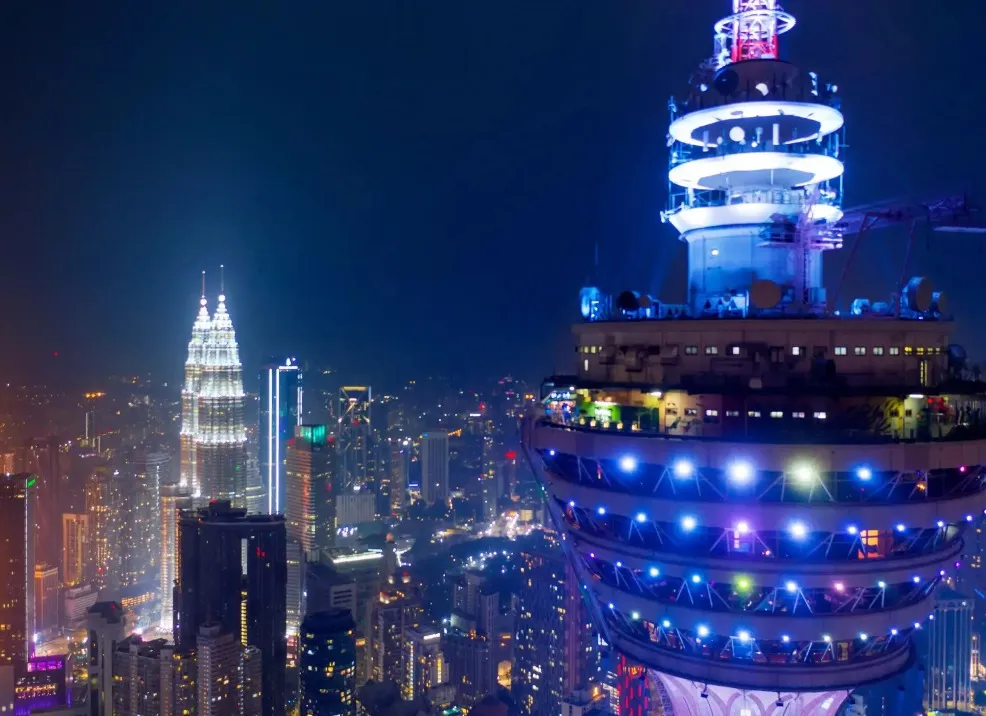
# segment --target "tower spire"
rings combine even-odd
[[[222,263],[220,266],[220,287],[219,302],[225,302],[224,279],[224,266]]]
[[[206,296],[206,274],[205,270],[202,270],[201,275],[201,282],[202,286],[201,295],[201,300],[205,302]]]

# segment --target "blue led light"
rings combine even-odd
[[[899,532],[904,532],[906,531],[906,527],[904,524],[900,523],[896,525],[896,530]]]
[[[727,472],[729,479],[734,483],[738,485],[744,485],[748,484],[753,480],[754,474],[753,468],[748,462],[742,461],[738,461],[733,463],[728,467]]]
[[[781,639],[783,643],[789,643],[790,641],[790,637],[785,634],[781,636]]]
[[[649,570],[649,575],[652,577],[657,577],[661,574],[660,573],[659,569],[655,567],[651,567]]]
[[[673,472],[675,477],[681,479],[686,479],[691,478],[694,474],[694,466],[691,461],[684,459],[678,459],[673,466]]]
[[[853,535],[855,535],[854,536],[858,534],[858,527],[855,526],[857,525],[848,525],[847,530],[848,534]]]
[[[662,625],[664,629],[670,628],[671,624],[672,623],[668,620],[666,619],[662,621]]]
[[[647,521],[647,516],[643,513],[641,512],[636,515],[636,520],[638,523],[642,523]]]
[[[693,584],[698,584],[702,582],[700,575],[696,574],[692,575],[691,580]]]
[[[869,481],[873,475],[872,470],[868,467],[863,467],[857,468],[856,473],[857,477],[862,481]]]
[[[622,471],[629,473],[636,471],[638,464],[638,460],[632,456],[625,456],[619,459],[619,466]]]
[[[921,582],[921,578],[918,576],[916,575],[912,577],[912,581],[916,584],[918,584]]]
[[[803,522],[795,521],[789,527],[789,531],[792,537],[798,540],[802,540],[806,538],[808,533],[808,528]]]
[[[798,586],[796,582],[792,581],[787,581],[785,585],[786,591],[790,593],[798,593]]]
[[[710,632],[708,628],[704,625],[698,625],[697,631],[700,637],[707,637]]]
[[[602,516],[606,514],[606,510],[604,507],[600,506],[596,510],[598,515]]]
[[[549,456],[555,456],[556,452],[554,449],[550,449],[549,452]]]
[[[682,528],[686,531],[689,532],[695,529],[698,523],[696,518],[692,516],[686,516],[682,518],[681,523]]]
[[[751,637],[749,632],[745,630],[741,630],[738,634],[738,638],[741,643],[747,643]]]
[[[570,501],[569,503],[569,507],[572,508],[576,507],[575,506],[575,502],[574,501]]]

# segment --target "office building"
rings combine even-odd
[[[86,512],[88,528],[88,554],[86,574],[86,581],[95,586],[97,590],[111,586],[111,580],[117,581],[116,562],[119,553],[118,548],[119,500],[116,494],[117,483],[110,469],[104,466],[95,466],[87,477],[85,488]]]
[[[201,484],[196,465],[196,442],[199,435],[199,398],[202,386],[202,370],[206,360],[207,344],[210,340],[212,329],[212,320],[208,311],[205,290],[205,272],[202,276],[202,293],[198,312],[192,328],[185,368],[185,376],[181,396],[180,463],[180,484],[196,496],[201,494]]]
[[[206,507],[181,514],[178,534],[179,554],[174,626],[176,646],[180,649],[194,648],[201,625],[217,623],[238,642],[259,649],[263,664],[262,700],[264,716],[282,715],[285,708],[286,630],[286,590],[287,570],[285,522],[282,516],[250,515],[224,501],[214,501]]]
[[[572,576],[559,546],[549,542],[544,548],[521,552],[521,584],[517,599],[517,620],[514,644],[513,691],[517,700],[531,716],[552,716],[558,713],[563,699],[572,692],[586,687],[597,674],[599,654],[593,636],[594,630],[579,596],[579,586]]]
[[[971,712],[974,708],[972,681],[973,613],[973,602],[967,597],[947,587],[941,587],[935,597],[934,618],[929,621],[924,634],[927,644],[927,661],[925,667],[925,685],[924,708],[930,712]]]
[[[306,559],[300,545],[296,540],[288,538],[286,544],[286,582],[285,587],[286,609],[287,659],[287,665],[290,670],[296,668],[297,646],[297,638],[301,620],[305,612],[304,586],[305,568]]]
[[[391,681],[399,685],[403,682],[404,668],[404,654],[403,645],[405,633],[420,626],[422,609],[419,598],[410,591],[406,585],[388,585],[380,591],[375,600],[372,619],[372,677],[376,682]]]
[[[493,642],[487,635],[476,632],[468,632],[455,627],[450,627],[445,630],[443,641],[443,649],[448,671],[448,682],[456,687],[458,705],[469,710],[484,696],[493,692],[497,685],[497,665],[493,653]]]
[[[32,629],[32,639],[34,634],[44,636],[53,631],[59,625],[61,613],[59,595],[59,575],[57,566],[38,563],[34,568],[34,582],[33,587],[34,605],[34,623]]]
[[[419,626],[406,629],[404,633],[402,662],[403,666],[402,693],[404,699],[410,701],[419,698],[428,699],[430,692],[448,681],[449,675],[442,644],[442,633],[440,629]]]
[[[33,501],[30,491],[37,485],[37,478],[27,474],[0,475],[0,577],[4,586],[4,598],[0,603],[0,666],[5,666],[26,663],[30,651],[31,629],[35,620],[34,589],[34,545],[30,535],[33,524]]]
[[[345,386],[340,388],[335,413],[337,428],[336,434],[338,449],[338,484],[340,489],[346,491],[363,488],[373,482],[375,474],[371,417],[372,391],[369,386]]]
[[[421,496],[423,501],[429,505],[439,502],[447,502],[449,491],[449,435],[443,430],[432,430],[422,434],[420,442],[421,468]]]
[[[389,467],[389,483],[387,487],[391,514],[398,517],[403,515],[407,502],[407,495],[412,448],[411,442],[407,437],[399,436],[388,437],[390,454]]]
[[[65,499],[66,478],[62,465],[61,449],[64,441],[53,435],[28,441],[21,451],[17,472],[33,474],[37,480],[31,493],[31,497],[34,503],[31,508],[34,517],[32,550],[37,561],[56,566],[60,560],[62,503]]]
[[[263,682],[258,677],[262,667],[262,657],[255,647],[244,646],[218,623],[202,624],[197,635],[196,657],[197,661],[197,692],[198,712],[200,716],[259,716],[262,712],[262,684],[258,698],[258,684]]]
[[[335,439],[329,435],[325,425],[297,425],[294,436],[286,445],[285,481],[287,492],[285,517],[288,537],[297,541],[305,554],[317,550],[328,549],[332,544],[335,521],[335,505],[336,497],[333,482],[335,467]]]
[[[302,624],[300,638],[300,716],[352,716],[356,711],[355,691],[356,687],[355,674],[356,668],[355,625],[349,609],[332,609],[307,615]]]
[[[87,514],[63,514],[62,519],[62,557],[61,562],[63,583],[68,587],[74,587],[79,585],[85,580],[89,550],[88,541],[89,531],[88,518]]]
[[[195,446],[195,475],[200,487],[202,497],[218,500],[228,500],[234,507],[246,508],[247,468],[246,431],[244,420],[244,394],[238,348],[232,321],[226,307],[224,294],[220,293],[218,302],[205,343],[205,361],[201,368],[201,384],[197,401],[198,419]]]
[[[95,603],[89,610],[87,620],[87,636],[89,660],[88,671],[88,681],[89,691],[87,698],[92,716],[113,716],[114,708],[114,689],[116,681],[114,677],[113,660],[117,647],[124,641],[126,626],[123,609],[117,602],[104,601]]]
[[[12,716],[27,716],[34,712],[63,710],[69,705],[68,678],[66,659],[64,654],[39,657],[31,657],[28,662],[16,669],[16,681],[14,689],[15,703]]]
[[[259,442],[260,465],[265,482],[268,500],[267,509],[268,514],[279,514],[285,512],[286,500],[285,463],[287,443],[295,434],[295,428],[303,422],[303,401],[302,372],[295,359],[289,358],[280,362],[273,362],[265,366],[261,381],[260,412],[261,434]]]
[[[172,628],[174,607],[173,596],[175,587],[178,544],[177,537],[179,512],[192,509],[193,501],[189,489],[179,484],[162,486],[160,505],[160,574],[161,628],[170,632]]]
[[[361,524],[376,521],[376,496],[368,491],[356,492],[337,494],[335,509],[336,516],[335,520],[336,536],[342,531],[356,527]]]
[[[522,427],[524,443],[556,526],[604,640],[642,671],[638,680],[653,702],[666,698],[675,713],[764,716],[779,710],[813,716],[838,714],[856,687],[897,676],[913,662],[912,636],[927,628],[938,582],[954,574],[966,527],[983,509],[982,393],[963,379],[965,351],[952,348],[954,323],[927,277],[907,278],[907,261],[889,296],[845,296],[826,288],[823,257],[877,225],[905,227],[927,222],[942,238],[963,227],[968,208],[962,196],[927,202],[887,202],[860,212],[842,211],[845,146],[839,87],[779,58],[779,40],[796,22],[775,0],[733,0],[728,16],[716,23],[714,56],[700,66],[684,96],[669,101],[669,203],[662,215],[687,245],[687,300],[674,304],[628,290],[612,295],[590,286],[580,293],[581,322],[573,328],[574,371],[545,380],[538,413]],[[910,110],[885,107],[888,119]]]

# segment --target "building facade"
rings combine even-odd
[[[285,707],[286,634],[286,536],[283,516],[247,515],[245,510],[233,508],[228,502],[214,501],[206,507],[182,514],[178,523],[178,558],[174,626],[175,644],[181,650],[194,648],[202,624],[218,624],[240,644],[257,647],[263,660],[262,700],[264,716],[282,715]]]
[[[285,485],[287,493],[285,514],[288,537],[297,541],[305,553],[329,548],[332,544],[336,513],[336,492],[333,488],[335,465],[335,440],[324,425],[297,425],[292,440],[286,443]]]
[[[355,624],[349,609],[331,609],[307,615],[302,624],[300,635],[300,716],[352,716],[356,711],[356,665]]]
[[[259,460],[268,498],[267,509],[268,514],[284,513],[286,504],[285,460],[288,442],[295,434],[295,428],[303,421],[303,399],[302,370],[295,359],[289,358],[283,361],[269,363],[264,369],[261,380],[260,411],[261,433],[259,444]]]
[[[941,587],[936,596],[934,610],[934,619],[930,621],[924,635],[927,648],[927,659],[925,669],[925,685],[924,708],[930,712],[972,712],[974,707],[972,680],[974,628],[973,614],[974,604],[969,598],[947,587]]]
[[[34,554],[31,533],[33,522],[31,489],[37,485],[37,478],[28,474],[0,475],[0,566],[0,573],[4,586],[4,598],[0,603],[0,666],[5,666],[26,663],[30,652],[31,630],[35,621],[34,580]]]
[[[88,514],[67,514],[62,515],[62,556],[61,563],[63,583],[68,587],[75,587],[81,584],[85,579],[89,550],[88,539],[89,535]]]
[[[421,498],[428,505],[448,501],[449,487],[449,435],[443,430],[432,430],[422,434],[420,441],[421,469]]]
[[[160,578],[161,628],[170,632],[173,626],[174,608],[174,593],[177,576],[176,570],[178,553],[178,543],[177,536],[179,515],[181,511],[191,510],[194,504],[189,488],[179,485],[166,485],[161,488],[160,519]]]

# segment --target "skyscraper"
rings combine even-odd
[[[202,275],[202,292],[199,311],[193,324],[185,368],[185,378],[182,390],[182,400],[180,442],[180,483],[197,496],[201,494],[201,484],[196,464],[199,412],[199,399],[202,383],[202,369],[206,359],[206,345],[210,338],[212,323],[207,307],[207,300],[205,294],[205,271]]]
[[[373,437],[371,419],[372,391],[369,386],[345,386],[340,389],[336,408],[337,432],[339,463],[339,486],[341,490],[359,489],[365,486],[373,480],[374,476],[372,441]]]
[[[403,679],[401,684],[403,698],[409,702],[419,697],[428,699],[429,691],[447,682],[449,677],[448,669],[444,655],[441,629],[420,626],[406,629],[403,636]]]
[[[301,626],[300,643],[300,716],[351,716],[355,713],[356,665],[355,625],[350,611],[345,609],[331,609],[306,616]]]
[[[0,579],[3,585],[4,597],[0,602],[0,666],[26,663],[29,654],[31,630],[34,621],[33,581],[34,577],[34,546],[30,534],[33,518],[30,491],[37,483],[37,478],[27,474],[0,475]]]
[[[31,628],[32,632],[32,639],[34,634],[44,635],[58,626],[61,612],[61,606],[59,598],[59,583],[58,570],[57,566],[40,563],[36,563],[34,569],[33,593],[34,603],[34,622]]]
[[[404,658],[403,645],[405,632],[420,625],[421,607],[420,600],[403,584],[382,589],[377,596],[372,617],[372,647],[373,655],[372,678],[378,682],[392,681],[400,686],[404,673]]]
[[[260,705],[256,697],[256,672],[259,665],[255,647],[245,647],[218,623],[207,623],[200,626],[197,638],[196,658],[197,662],[197,699],[199,716],[260,716]]]
[[[112,656],[112,673],[115,684],[113,690],[113,716],[178,716],[195,713],[196,696],[194,690],[196,677],[194,653],[184,654],[175,652],[174,647],[163,639],[144,641],[137,634],[125,638],[116,646]]]
[[[117,484],[110,469],[104,466],[96,466],[88,475],[85,487],[86,511],[89,532],[88,537],[87,581],[98,590],[111,585],[111,579],[116,585],[118,578],[114,564],[118,555],[118,500],[115,492]]]
[[[521,552],[521,583],[518,595],[513,686],[515,697],[530,716],[553,716],[559,712],[563,699],[574,691],[588,686],[591,679],[596,676],[599,658],[588,613],[580,597],[578,584],[569,570],[560,547],[549,543],[542,548]]]
[[[89,533],[88,516],[84,514],[63,514],[62,519],[62,558],[61,562],[63,583],[68,587],[77,586],[85,580],[89,551],[88,541]]]
[[[297,540],[305,553],[330,547],[335,523],[335,494],[333,487],[336,457],[334,437],[329,435],[325,425],[296,425],[294,429],[294,437],[286,443],[285,483],[287,496],[285,507],[286,525],[288,537]]]
[[[971,712],[974,708],[971,674],[973,635],[973,602],[964,596],[947,587],[941,587],[936,595],[933,620],[929,622],[925,637],[927,644],[927,658],[925,672],[925,685],[924,708],[930,712]]]
[[[198,420],[195,447],[195,473],[203,496],[210,499],[227,500],[235,507],[246,508],[247,468],[246,435],[244,420],[244,395],[238,346],[231,319],[226,307],[224,294],[220,293],[218,302],[204,346],[204,359],[201,369],[201,384],[197,402]]]
[[[443,430],[432,430],[422,434],[420,443],[421,459],[421,497],[426,504],[431,505],[437,502],[444,502],[448,500],[449,488],[448,482],[449,472],[449,435]]]
[[[288,358],[281,362],[273,362],[265,367],[261,380],[260,415],[262,432],[259,440],[261,470],[265,481],[268,500],[267,511],[271,514],[283,513],[285,504],[285,486],[284,463],[287,442],[295,435],[295,426],[301,424],[303,417],[303,400],[302,371],[294,358]]]
[[[161,488],[160,527],[160,589],[161,611],[161,629],[171,631],[173,627],[174,606],[173,595],[175,587],[178,544],[177,538],[179,511],[192,510],[193,502],[189,489],[180,485],[166,485]]]
[[[206,507],[181,514],[178,534],[179,554],[174,626],[175,642],[179,649],[194,649],[200,626],[216,621],[239,642],[259,649],[263,663],[262,699],[264,716],[282,716],[285,707],[286,629],[286,598],[285,585],[287,577],[285,524],[282,516],[247,515],[245,510],[232,508],[227,501],[213,501]]]

